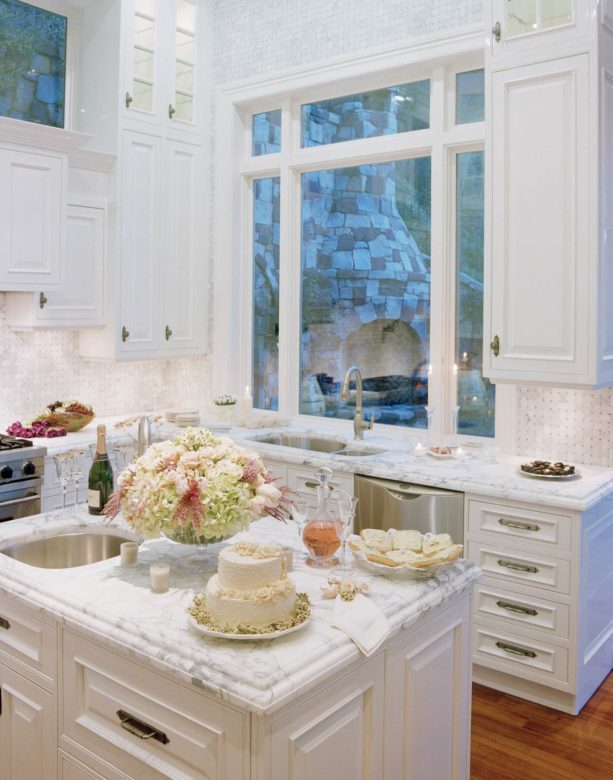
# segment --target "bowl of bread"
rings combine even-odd
[[[416,530],[399,530],[363,529],[358,537],[353,537],[347,542],[357,562],[373,573],[417,579],[422,579],[435,576],[451,565],[463,553],[463,546],[454,543],[450,535],[446,533],[436,534],[429,533],[423,534]]]

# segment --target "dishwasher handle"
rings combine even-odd
[[[397,489],[393,489],[387,488],[386,490],[388,494],[393,498],[400,501],[412,501],[423,496],[417,493],[410,491],[402,491]]]

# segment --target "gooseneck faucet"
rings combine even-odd
[[[363,400],[362,396],[363,390],[361,373],[356,366],[351,366],[347,371],[344,380],[340,396],[342,400],[348,400],[350,395],[349,390],[349,386],[352,375],[355,375],[356,391],[356,406],[353,424],[355,440],[363,440],[363,430],[372,430],[374,423],[374,415],[371,415],[370,422],[365,422],[363,418]]]

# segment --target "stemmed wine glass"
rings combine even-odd
[[[296,498],[293,502],[291,509],[291,516],[297,528],[299,546],[302,547],[302,536],[304,527],[308,519],[308,515],[310,507],[310,504],[308,500],[303,498]]]
[[[69,458],[70,452],[60,452],[53,456],[57,477],[62,489],[62,518],[65,519],[66,515],[66,504],[67,486],[70,476],[70,460]]]
[[[352,569],[351,565],[347,563],[346,552],[347,541],[353,530],[353,526],[358,500],[342,490],[337,489],[332,492],[332,496],[337,502],[338,507],[337,530],[341,548],[341,562],[340,573],[345,575],[351,573]]]
[[[134,461],[136,454],[136,450],[133,444],[119,444],[114,447],[113,450],[119,471],[122,472],[126,469],[128,465]]]

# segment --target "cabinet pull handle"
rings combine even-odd
[[[118,710],[116,713],[121,722],[121,727],[136,736],[143,740],[154,739],[164,745],[168,744],[170,740],[165,733],[141,721],[122,710]]]
[[[533,658],[537,658],[537,653],[531,650],[528,650],[524,648],[501,641],[497,641],[496,644],[497,647],[510,654],[524,657]]]
[[[175,107],[171,104],[169,104],[168,109],[168,115],[170,119],[173,119],[174,115],[176,112],[176,111]]]
[[[166,325],[165,330],[165,338],[168,342],[173,334],[173,332],[168,325]]]
[[[537,567],[503,559],[499,559],[497,562],[499,566],[507,568],[518,571],[534,574],[538,573],[539,569]]]
[[[0,628],[7,630],[11,629],[10,628],[10,622],[5,618],[1,616],[0,617]]]
[[[493,353],[496,358],[499,354],[500,348],[500,340],[498,335],[495,335],[492,340],[490,344],[490,347]]]
[[[500,42],[501,38],[501,27],[500,22],[496,22],[493,27],[492,29],[492,33],[496,42]]]
[[[39,306],[42,310],[48,301],[48,300],[44,292],[40,292],[39,297]]]
[[[528,531],[537,532],[540,530],[540,526],[536,524],[529,523],[518,521],[510,520],[503,518],[499,518],[498,522],[500,525],[516,529],[524,530]]]
[[[523,614],[530,616],[537,616],[538,612],[537,610],[520,605],[500,600],[496,602],[499,607],[508,611],[516,613]]]
[[[310,480],[304,482],[305,487],[313,489],[315,489],[320,486],[320,482],[310,481]],[[338,483],[334,482],[330,482],[329,485],[332,488],[338,487]]]
[[[129,337],[130,334],[128,330],[127,330],[125,326],[122,326],[121,335],[122,342],[126,342]]]
[[[131,103],[133,102],[133,96],[128,92],[126,92],[125,97],[125,106],[126,108],[130,108]]]

